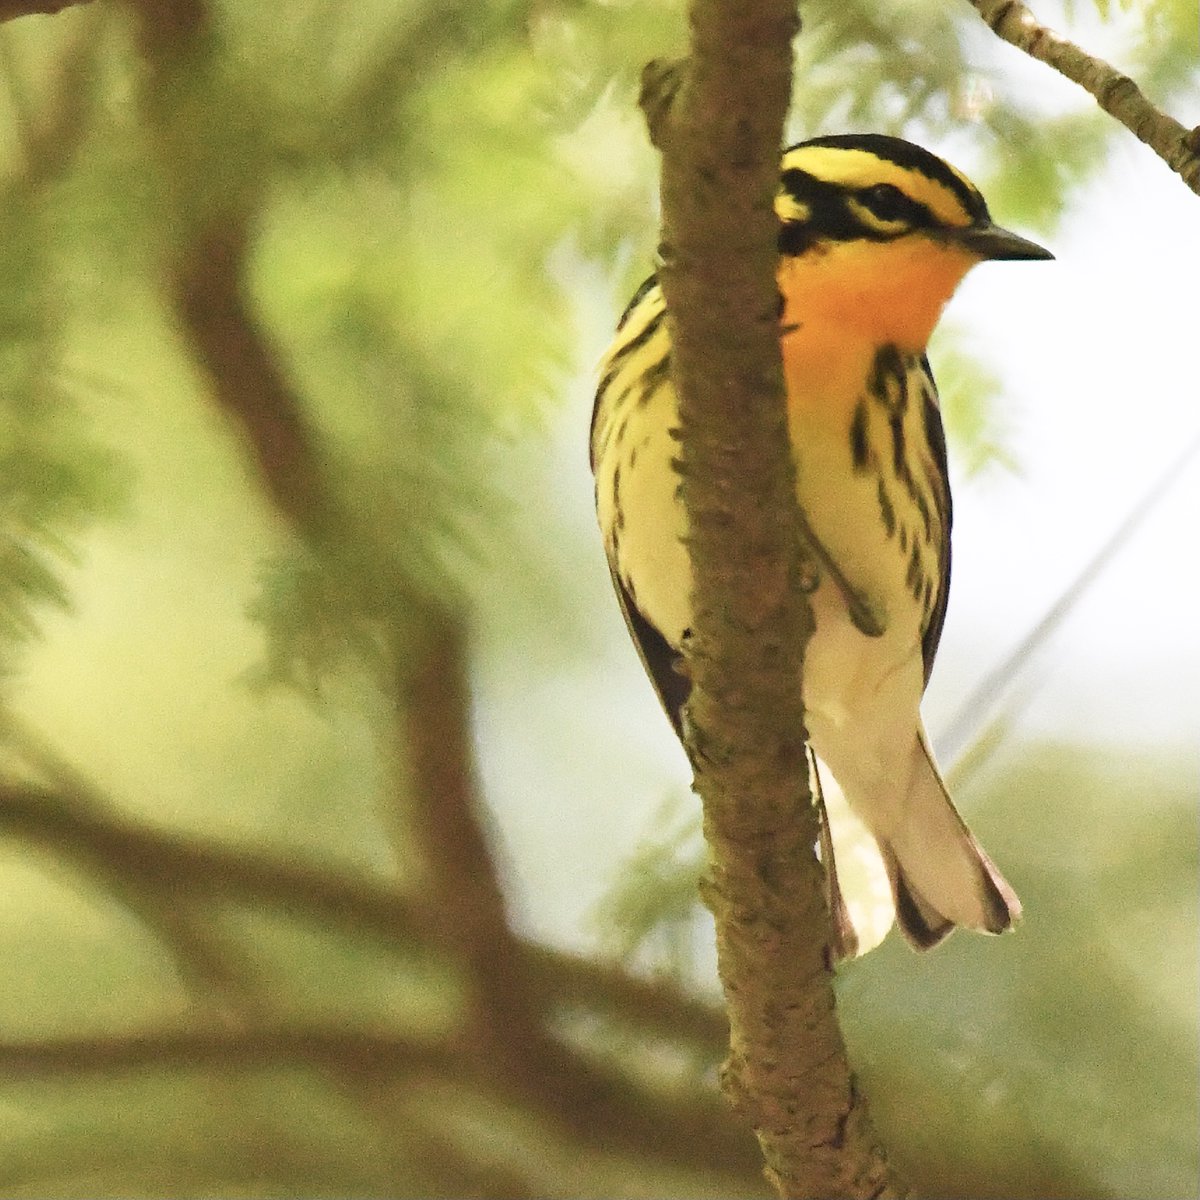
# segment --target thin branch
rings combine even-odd
[[[693,688],[687,711],[687,740],[713,863],[703,894],[716,920],[718,960],[731,1026],[731,1051],[722,1077],[725,1094],[756,1132],[771,1179],[782,1197],[879,1197],[899,1194],[852,1079],[835,1013],[829,950],[831,930],[816,853],[817,823],[808,789],[801,691],[803,653],[813,623],[802,587],[801,539],[779,348],[775,190],[792,73],[791,41],[797,30],[795,0],[691,0],[691,57],[677,67],[650,66],[643,78],[643,104],[653,141],[663,151],[661,281],[670,315],[672,378],[680,398],[680,474],[693,576],[691,635],[684,651]]]
[[[46,1038],[23,1041],[0,1040],[0,1062],[7,1078],[65,1073],[73,1076],[212,1066],[247,1069],[283,1063],[318,1063],[324,1065],[353,1066],[367,1073],[402,1070],[454,1072],[459,1064],[446,1046],[417,1043],[408,1038],[336,1028],[279,1026],[271,1028],[201,1028],[160,1030],[139,1034],[106,1036]]]
[[[177,902],[180,894],[209,899],[226,899],[275,908],[307,919],[324,922],[410,946],[428,937],[430,919],[399,893],[328,867],[281,861],[273,855],[203,842],[187,834],[150,829],[121,816],[78,807],[73,801],[45,788],[10,784],[0,788],[0,829],[41,844],[48,852],[75,860],[88,872],[103,864],[105,881],[114,873],[136,880],[142,889],[160,889],[163,903]]]
[[[1190,130],[1152,105],[1133,80],[1038,22],[1030,10],[1018,0],[969,0],[986,24],[1001,38],[1057,71],[1089,92],[1101,107],[1152,149],[1195,193],[1200,194],[1200,126]]]

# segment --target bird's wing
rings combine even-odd
[[[921,363],[931,386],[925,395],[925,421],[930,449],[933,455],[935,468],[930,481],[940,521],[941,533],[940,557],[941,573],[936,599],[922,638],[922,650],[925,682],[928,683],[945,621],[950,584],[952,504],[949,486],[947,453],[944,430],[937,399],[937,389],[927,357],[922,355]]]
[[[639,609],[633,596],[610,560],[610,571],[622,613],[639,656],[678,737],[683,741],[682,712],[691,690],[691,682],[686,673],[682,656],[671,645],[655,625],[649,621]]]

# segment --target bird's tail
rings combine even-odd
[[[917,950],[934,947],[957,926],[998,934],[1010,928],[1021,915],[1021,905],[1014,891],[987,856],[954,807],[935,764],[922,729],[918,735],[908,793],[901,818],[878,843],[892,887],[898,923],[904,936]]]

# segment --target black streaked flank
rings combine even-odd
[[[629,416],[627,410],[620,418],[616,420],[610,436],[615,444],[619,446],[624,440],[628,424]]]
[[[925,533],[925,542],[931,542],[934,538],[934,516],[929,508],[929,499],[919,487],[913,494],[913,499],[916,504]]]
[[[648,368],[643,373],[638,381],[641,387],[641,393],[638,399],[639,406],[645,405],[660,388],[669,381],[671,362],[669,349]]]
[[[613,470],[612,485],[614,520],[614,529],[619,532],[624,528],[625,521],[621,497],[621,465],[619,459]]]
[[[914,592],[914,598],[920,599],[923,582],[919,550],[916,540],[914,539],[912,544],[906,576],[906,583]]]
[[[624,365],[623,361],[618,357],[613,361],[600,379],[597,389],[595,403],[595,411],[598,411],[601,402]]]
[[[922,650],[926,683],[930,675],[945,621],[951,577],[951,533],[953,510],[949,487],[946,442],[937,399],[937,391],[927,357],[922,354],[918,364],[923,375],[924,429],[927,445],[933,459],[929,476],[930,491],[939,519],[937,554],[935,560],[938,576],[935,581],[931,608],[922,640]]]
[[[927,355],[923,353],[919,360],[920,372],[918,382],[922,399],[928,404],[932,403],[936,407],[938,403],[938,397],[932,374],[932,370]]]
[[[877,494],[880,512],[888,537],[894,536],[897,526],[895,510],[887,491],[884,479],[880,476],[877,482]]]
[[[629,383],[619,394],[610,397],[609,393],[618,377],[628,364],[629,356],[647,343],[663,325],[666,308],[661,308],[647,322],[646,326],[629,341],[615,350],[598,385],[594,400],[589,441],[589,461],[594,474],[596,466],[596,437],[599,418],[606,401],[615,409],[622,404],[633,386],[640,386],[644,389],[639,399],[643,403],[647,397],[645,389],[648,378],[653,392],[666,379],[669,368],[669,354],[665,362],[656,363]],[[618,333],[626,325],[632,314],[657,284],[656,275],[651,275],[639,288],[618,322]]]
[[[897,415],[902,415],[908,400],[906,384],[907,370],[903,357],[895,345],[889,344],[880,347],[875,356],[867,385],[869,392],[883,405]]]
[[[907,461],[904,426],[902,413],[893,412],[889,418],[889,424],[892,437],[893,455],[893,470],[895,475],[900,481],[905,483],[911,493],[913,489]]]
[[[927,543],[932,542],[932,516],[928,500],[924,491],[915,485],[915,480],[912,492],[913,501],[921,516],[922,520],[924,539]]]
[[[867,426],[868,416],[866,402],[861,397],[856,406],[850,429],[851,452],[854,469],[859,472],[866,470],[869,464],[870,453]]]

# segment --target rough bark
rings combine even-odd
[[[792,73],[791,40],[799,28],[794,0],[692,0],[690,56],[680,64],[647,67],[642,100],[653,140],[663,153],[661,279],[671,318],[673,380],[680,396],[680,469],[694,576],[692,635],[685,650],[694,690],[687,710],[687,742],[704,811],[712,867],[703,892],[716,920],[719,966],[730,1018],[732,1047],[722,1075],[725,1094],[757,1134],[769,1177],[783,1197],[871,1197],[900,1195],[852,1078],[835,1012],[822,872],[814,851],[818,828],[808,789],[800,680],[804,648],[813,625],[805,596],[778,335],[774,193]]]

